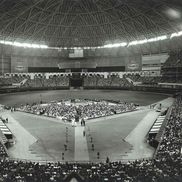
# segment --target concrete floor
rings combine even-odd
[[[149,105],[164,99],[168,97],[170,95],[164,94],[145,92],[132,91],[120,90],[80,90],[76,91],[72,90],[51,90],[49,91],[40,91],[24,92],[14,93],[4,94],[0,94],[0,104],[9,105],[19,105],[29,103],[40,102],[41,100],[47,102],[49,102],[55,100],[59,100],[67,98],[78,98],[97,99],[104,99],[119,100],[127,102],[131,102],[136,103],[143,106],[144,105]]]
[[[6,111],[0,114],[4,117],[8,117],[9,121],[8,125],[15,136],[15,145],[9,149],[10,156],[14,158],[29,159],[36,161],[63,161],[98,161],[105,161],[106,157],[110,157],[110,160],[122,160],[135,159],[152,156],[154,151],[145,141],[145,137],[151,126],[155,120],[158,114],[155,110],[152,110],[147,107],[141,107],[139,111],[134,111],[134,112],[91,120],[85,125],[86,137],[83,137],[83,127],[72,127],[71,124],[65,123],[59,120],[25,113],[18,113],[20,112],[11,113]],[[41,93],[42,100],[59,100],[63,98],[94,98],[122,100],[128,102],[139,103],[144,106],[158,102],[162,103],[163,108],[171,105],[173,100],[172,98],[165,99],[168,95],[141,92],[119,91],[99,91],[96,90],[92,91],[56,91],[34,92],[18,93],[7,95],[8,94],[0,95],[0,103],[10,105],[17,105],[22,103],[38,101]],[[69,130],[68,139],[69,141],[68,146],[68,151],[64,150],[66,126]],[[90,137],[93,137],[93,142],[95,146],[95,150],[91,151],[91,146]],[[99,160],[97,155],[98,151],[100,153]],[[64,160],[62,157],[62,153],[64,153]]]

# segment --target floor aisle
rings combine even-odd
[[[83,135],[83,133],[85,129],[85,127],[80,126],[76,126],[78,127],[75,127],[75,161],[89,161],[89,156],[87,143],[86,136]]]
[[[17,122],[11,115],[13,115],[8,112],[4,112],[6,113],[3,113],[3,117],[8,119],[9,120],[7,125],[12,132],[15,137],[15,141],[16,145],[15,144],[12,148],[10,147],[8,151],[9,152],[11,157],[15,158],[31,160],[38,160],[36,161],[42,160],[28,149],[34,143],[38,140],[33,136]]]

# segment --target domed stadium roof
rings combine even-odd
[[[110,43],[114,43],[127,41],[127,42],[139,39],[149,38],[180,31],[182,27],[181,21],[182,19],[182,0],[2,0],[0,3],[0,38],[7,40],[34,43],[43,43],[53,47],[94,46],[98,46]]]

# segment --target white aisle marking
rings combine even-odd
[[[85,127],[78,126],[76,127],[75,128],[75,161],[89,161],[88,147],[87,144],[86,136],[83,136],[83,133],[85,129]]]
[[[10,114],[6,112],[6,113],[3,114],[3,117],[8,118],[8,124],[7,124],[9,128],[12,132],[15,137],[15,140],[16,144],[11,147],[8,151],[10,155],[10,157],[21,159],[34,160],[40,160],[40,158],[34,154],[29,150],[29,146],[30,146],[38,140],[33,136],[19,124],[19,122],[14,119]]]
[[[123,158],[130,159],[134,159],[149,158],[153,156],[154,150],[152,147],[151,148],[147,142],[146,144],[146,136],[152,125],[157,118],[160,113],[153,110],[154,111],[150,111],[142,120],[131,133],[127,136],[125,140],[130,143],[133,147],[133,150],[126,156]]]

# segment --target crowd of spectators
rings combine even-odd
[[[137,160],[133,162],[124,163],[120,162],[100,163],[93,163],[81,164],[77,163],[73,164],[69,163],[64,164],[59,162],[55,163],[39,164],[41,163],[27,162],[18,161],[0,160],[0,176],[1,176],[0,180],[10,182],[14,181],[39,182],[62,182],[67,176],[73,172],[77,173],[84,178],[84,182],[99,182],[108,181],[113,182],[117,181],[130,182],[156,182],[154,181],[161,182],[180,182],[181,178],[179,168],[172,169],[173,165],[165,165],[161,160],[152,160]],[[162,168],[164,167],[169,167],[166,169]],[[173,170],[177,170],[174,173]]]
[[[7,155],[7,151],[6,153],[5,147],[2,143],[1,138],[0,139],[0,159],[2,157],[6,157]]]
[[[182,164],[182,121],[182,96],[178,96],[173,105],[171,113],[167,122],[167,126],[165,127],[165,131],[163,137],[163,138],[158,149],[157,156],[157,158],[162,160],[162,161],[170,163],[174,165],[174,168],[173,173],[177,172],[175,171],[177,167],[181,168]],[[181,164],[180,162],[178,167],[177,165],[177,161],[181,161]],[[182,168],[181,171],[182,173]]]
[[[19,75],[12,75],[10,76],[6,75],[2,75],[4,76],[0,76],[0,87],[3,86],[10,86],[15,83],[15,84],[18,83],[19,83],[25,79],[28,78],[28,77],[24,75],[25,76]]]
[[[128,74],[124,76],[126,77],[124,78],[129,78],[134,82],[140,82],[144,84],[151,84],[166,83],[182,83],[182,79],[178,79],[178,77],[172,76],[167,75],[169,76],[142,76],[138,74]]]
[[[113,87],[124,88],[128,88],[133,86],[128,80],[124,78],[120,78],[118,74],[114,74],[116,75],[110,75],[106,78],[102,75],[93,75],[85,76],[84,81],[84,86],[87,87],[94,87],[98,88],[103,87],[108,87],[112,88]]]
[[[6,143],[4,142],[3,141],[3,137],[5,137],[0,128],[0,158],[3,157],[7,157],[7,154],[6,149],[4,144]],[[0,104],[0,113],[2,111],[2,107]],[[2,121],[2,117],[0,115],[0,121]]]
[[[117,103],[112,103],[105,101],[88,101],[84,100],[83,99],[82,104],[69,103],[69,105],[66,101],[47,103],[49,104],[35,104],[31,105],[27,104],[23,106],[20,107],[19,110],[35,114],[48,116],[51,117],[61,117],[63,120],[72,121],[74,120],[76,115],[80,116],[79,117],[79,118],[90,119],[100,117],[107,116],[124,112],[131,111],[136,109],[136,105],[132,103],[119,102]]]
[[[182,126],[182,96],[177,96],[177,97],[173,106],[172,111],[165,128],[161,141],[157,150],[157,155],[153,159],[143,160],[137,160],[124,163],[120,161],[114,162],[110,162],[108,159],[106,163],[59,163],[61,162],[53,163],[48,163],[44,164],[25,161],[18,161],[10,160],[7,158],[2,158],[0,161],[0,181],[11,182],[18,181],[33,182],[31,181],[40,182],[58,182],[64,181],[65,177],[73,173],[73,172],[78,174],[83,178],[85,182],[96,182],[109,181],[114,182],[116,181],[131,182],[180,182],[182,179],[182,172],[181,163],[182,165],[181,150],[182,144],[181,142],[182,134],[181,130]]]
[[[41,74],[35,75],[33,79],[31,79],[29,75],[20,75],[16,74],[7,76],[9,75],[0,76],[0,87],[3,86],[11,86],[14,84],[20,84],[21,88],[44,88],[64,87],[68,87],[69,85],[69,78],[68,76],[58,75],[50,75],[49,78],[47,78],[43,75]],[[24,83],[21,84],[20,83],[23,81],[24,79]]]
[[[103,77],[105,76],[101,74],[85,75],[83,78],[83,87],[88,88],[125,88],[129,89],[134,87],[134,82],[139,82],[143,84],[156,85],[159,83],[182,83],[182,77],[176,70],[174,75],[173,73],[157,76],[149,76],[138,74],[129,73],[123,74],[123,77],[120,77],[119,74],[115,73],[116,74],[107,75],[107,77]],[[34,75],[34,78],[30,78],[30,76],[28,75],[18,75],[14,74],[16,75],[6,76],[0,76],[0,87],[9,86],[20,83],[19,87],[24,88],[53,88],[51,89],[58,88],[68,88],[70,85],[70,78],[69,76],[61,75],[51,75],[47,78],[46,79],[45,75],[41,74]]]
[[[138,74],[128,74],[128,73],[122,76],[124,77],[120,78],[118,74],[110,76],[109,76],[106,78],[102,77],[104,76],[98,75],[88,76],[84,78],[84,87],[97,88],[102,88],[100,87],[109,88],[131,88],[134,86],[134,82],[137,82],[142,84],[145,85],[145,84],[150,85],[158,85],[158,83],[182,83],[182,77],[177,76],[173,75],[163,76],[146,76]],[[130,82],[129,80],[130,78]]]
[[[49,77],[48,79],[44,77],[46,76],[41,75],[37,75],[33,77],[35,78],[33,79],[28,79],[24,86],[23,87],[35,88],[39,87],[37,88],[45,88],[43,87],[47,88],[62,87],[68,87],[69,85],[69,77],[65,76],[58,75],[50,76]]]

